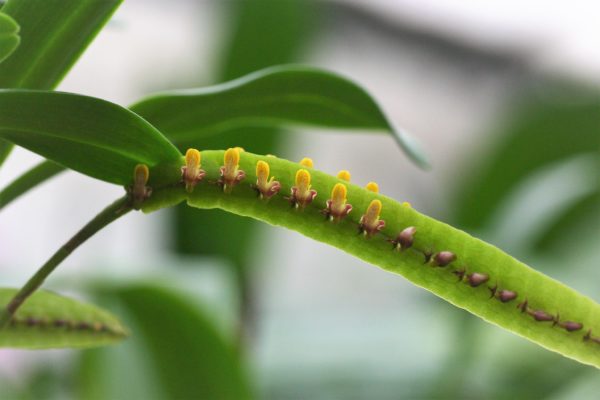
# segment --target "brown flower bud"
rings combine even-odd
[[[530,315],[537,321],[554,321],[555,317],[554,316],[549,314],[544,311],[540,310],[537,310],[530,313]]]
[[[475,272],[468,275],[468,280],[471,287],[476,287],[488,281],[490,276],[486,275],[488,274]]]
[[[575,331],[577,331],[583,328],[583,324],[577,322],[571,321],[567,321],[559,324],[561,327],[570,332]]]
[[[517,293],[513,291],[507,290],[501,290],[496,293],[496,296],[501,302],[505,303],[513,300],[517,297]]]
[[[396,249],[400,250],[404,250],[413,246],[414,236],[416,232],[416,227],[411,226],[406,228],[399,233],[396,239],[390,241]]]
[[[433,261],[434,266],[443,267],[447,266],[449,264],[455,260],[456,258],[455,254],[449,251],[442,251],[438,253],[433,257]]]

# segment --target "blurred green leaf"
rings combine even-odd
[[[579,239],[570,236],[569,232],[578,232],[578,236],[590,235],[595,235],[600,225],[600,190],[597,190],[580,199],[574,204],[559,215],[555,216],[549,224],[546,230],[535,240],[534,249],[540,252],[549,252],[553,251],[562,252],[565,246],[571,245],[570,241],[575,241]]]
[[[43,182],[65,170],[63,167],[51,161],[45,160],[23,174],[0,191],[0,210],[26,191],[37,186]]]
[[[457,215],[457,224],[465,228],[473,229],[482,228],[488,224],[497,209],[523,179],[533,171],[548,164],[580,154],[600,150],[600,95],[594,91],[589,91],[578,88],[571,88],[559,91],[566,101],[544,99],[531,95],[521,103],[516,114],[500,136],[497,143],[478,166],[472,167],[473,173],[471,178],[461,176],[461,184],[457,191],[459,197]]]
[[[0,139],[0,167],[6,159],[10,153],[13,145],[9,142]]]
[[[266,67],[297,60],[301,52],[310,41],[317,26],[317,17],[321,6],[317,3],[304,0],[288,0],[284,1],[260,0],[249,0],[241,2],[229,2],[229,13],[230,29],[220,62],[221,66],[220,79],[224,81],[234,79]]]
[[[134,113],[113,103],[90,97],[67,93],[8,89],[0,91],[0,137],[37,153],[67,167],[99,179],[118,184],[125,185],[131,183],[133,171],[137,163],[147,164],[151,169],[151,179],[154,184],[177,179],[181,157],[180,153],[160,132]]]
[[[113,287],[124,284],[115,282],[101,293],[93,290],[95,301],[116,314],[126,323],[132,334],[128,339],[115,346],[108,346],[88,350],[80,352],[72,370],[76,383],[75,387],[70,388],[76,393],[70,393],[71,397],[89,400],[120,399],[131,399],[160,400],[166,398],[157,374],[152,355],[144,342],[144,338],[131,315],[121,302],[116,299]]]
[[[0,62],[4,61],[17,48],[20,42],[19,31],[19,25],[9,16],[5,14],[0,12]]]
[[[156,387],[151,398],[188,399],[244,399],[252,397],[238,356],[231,345],[224,340],[210,322],[189,298],[168,289],[149,284],[135,284],[115,289],[109,289],[103,293],[104,301],[117,302],[134,331],[131,340],[121,346],[121,352],[128,352],[128,365],[141,364],[146,370],[143,375],[134,375],[137,384],[144,384],[144,378],[153,380],[150,385]],[[132,393],[131,380],[124,376],[113,379],[104,379],[115,376],[110,370],[118,349],[112,348],[85,353],[81,372],[88,382],[82,398],[105,398],[111,394]],[[111,390],[102,385],[113,386]]]
[[[21,44],[11,57],[0,65],[0,88],[15,88],[48,89],[53,88],[59,82],[120,4],[122,0],[83,1],[79,0],[46,0],[42,1],[22,0],[10,0],[2,8],[2,12],[14,18],[20,25]]]
[[[94,306],[48,292],[42,291],[36,291],[17,311],[10,325],[0,331],[0,347],[14,347],[34,349],[66,347],[94,347],[117,342],[121,340],[127,335],[126,330],[116,318],[108,313]],[[13,296],[17,293],[17,289],[0,289],[0,304],[7,304]]]
[[[306,66],[284,65],[265,69],[227,83],[207,88],[174,91],[156,95],[134,104],[131,109],[152,123],[174,142],[196,143],[200,148],[204,137],[223,133],[245,127],[277,127],[294,124],[343,129],[364,129],[390,132],[411,158],[421,165],[426,165],[424,157],[405,134],[393,128],[379,107],[368,93],[354,82],[334,73]]]

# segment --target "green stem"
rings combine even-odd
[[[40,184],[50,178],[65,170],[63,167],[51,161],[43,161],[28,171],[24,173],[3,189],[0,193],[0,210],[24,193]]]
[[[96,216],[59,249],[55,253],[28,281],[11,300],[0,314],[0,329],[9,323],[16,311],[30,295],[35,292],[62,261],[89,238],[112,222],[124,215],[132,209],[128,197],[123,197],[111,204]]]

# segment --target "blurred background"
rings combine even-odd
[[[537,269],[600,301],[600,24],[600,3],[593,0],[562,2],[534,1],[382,0],[310,1],[291,0],[191,1],[126,0],[58,89],[100,97],[125,106],[154,91],[211,85],[278,63],[305,63],[339,72],[368,89],[393,121],[415,135],[431,160],[432,170],[424,171],[412,164],[388,135],[311,129],[244,130],[190,145],[203,149],[241,146],[255,153],[273,153],[296,161],[309,155],[317,168],[332,174],[347,168],[358,185],[377,180],[383,193],[493,243]],[[595,398],[600,392],[599,371],[571,361],[482,321],[395,276],[297,234],[230,215],[181,207],[148,215],[133,213],[96,235],[63,264],[47,283],[47,288],[100,304],[123,318],[133,335],[118,346],[84,351],[62,350],[38,351],[0,350],[0,399],[163,399],[167,398],[356,399],[558,399]],[[122,189],[67,171],[14,203],[0,213],[0,262],[3,286],[19,287],[54,250],[108,203],[122,194]],[[0,173],[0,188],[39,161],[38,157],[22,149],[15,150]]]

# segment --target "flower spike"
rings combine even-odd
[[[270,199],[274,195],[278,193],[281,187],[280,182],[274,180],[274,176],[269,179],[270,168],[268,163],[264,161],[260,160],[257,162],[256,171],[257,180],[255,188],[258,192],[261,199]]]
[[[352,206],[346,202],[347,190],[346,186],[338,182],[334,187],[331,194],[331,198],[326,201],[327,208],[323,212],[327,217],[330,221],[339,221],[348,215],[352,209]]]
[[[202,180],[205,175],[205,171],[201,169],[201,154],[198,150],[190,148],[186,152],[185,159],[186,165],[181,168],[182,174],[182,181],[185,183],[186,191],[190,193],[193,192],[194,187]]]
[[[379,219],[382,207],[381,201],[377,199],[371,201],[365,213],[361,218],[359,224],[359,232],[364,234],[367,237],[371,237],[382,229],[385,225],[385,221]]]
[[[134,168],[133,183],[127,190],[131,197],[131,204],[134,209],[139,210],[143,202],[151,196],[152,190],[147,184],[149,177],[149,170],[147,166],[143,164],[139,164]]]
[[[338,172],[337,177],[339,179],[349,182],[351,178],[351,175],[349,171],[345,170],[342,170]]]
[[[311,178],[310,173],[305,169],[301,169],[297,171],[295,178],[295,185],[291,189],[291,197],[288,198],[293,207],[302,209],[307,205],[311,203],[316,196],[317,192],[311,188],[310,182]]]
[[[376,193],[379,193],[379,187],[377,183],[375,182],[369,182],[366,186],[365,188],[369,191]]]
[[[307,168],[313,168],[314,164],[312,159],[307,157],[305,157],[299,162],[300,164],[301,165]]]
[[[220,169],[221,178],[218,182],[223,186],[223,190],[227,193],[230,193],[233,187],[238,183],[244,179],[246,175],[244,171],[239,169],[240,151],[240,147],[230,148],[224,152],[224,165]]]

